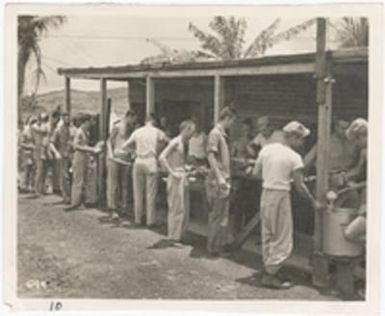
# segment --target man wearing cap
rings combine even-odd
[[[107,167],[108,171],[107,188],[107,203],[113,219],[120,217],[117,213],[118,204],[126,213],[128,209],[131,172],[131,159],[132,155],[130,150],[122,150],[121,147],[126,140],[127,140],[134,130],[136,119],[136,115],[133,111],[128,110],[123,119],[114,125],[111,131],[110,136],[107,142],[107,150],[108,158]]]
[[[51,140],[51,148],[55,155],[56,161],[59,165],[59,181],[60,189],[64,204],[70,204],[71,196],[71,188],[70,183],[69,170],[71,162],[70,160],[71,146],[70,117],[68,112],[61,112],[61,124],[59,124],[53,133]]]
[[[304,183],[303,169],[304,165],[301,157],[295,150],[301,146],[305,138],[310,132],[304,125],[296,121],[292,121],[283,128],[284,138],[284,142],[266,145],[261,151],[259,155],[253,170],[253,175],[262,177],[263,181],[263,187],[260,210],[261,218],[262,248],[262,253],[264,268],[264,272],[261,283],[265,286],[278,289],[284,289],[292,286],[291,282],[285,282],[278,277],[277,272],[285,261],[291,254],[293,246],[293,223],[292,219],[290,194],[291,186],[291,180],[293,179],[295,189],[305,198],[310,201],[316,211],[322,207],[313,197]]]
[[[270,120],[268,116],[263,116],[257,119],[257,127],[258,133],[256,137],[248,144],[247,149],[249,154],[253,157],[257,157],[258,152],[266,145],[279,142],[283,142],[283,135],[282,131],[276,130],[273,129]]]
[[[158,190],[158,164],[157,160],[158,150],[161,147],[160,144],[166,144],[169,140],[165,133],[154,125],[156,121],[154,115],[150,115],[147,117],[145,126],[139,128],[134,131],[126,142],[124,142],[121,148],[124,150],[126,147],[135,146],[135,154],[136,158],[133,167],[133,184],[134,198],[135,220],[135,225],[141,225],[144,212],[144,195],[146,202],[146,222],[147,226],[154,226],[156,223],[155,203]]]
[[[236,110],[231,107],[224,107],[219,114],[219,121],[211,131],[208,137],[207,146],[208,160],[210,168],[210,172],[206,178],[206,190],[209,207],[208,220],[208,240],[207,244],[208,252],[213,256],[217,256],[226,253],[225,245],[228,243],[229,209],[229,200],[231,187],[230,160],[230,153],[228,143],[228,137],[227,132],[234,123],[237,116]]]
[[[366,178],[367,156],[367,142],[368,124],[365,119],[360,118],[353,121],[348,129],[347,128],[346,134],[349,139],[353,141],[360,147],[361,151],[360,159],[356,166],[347,172],[346,176],[348,181],[354,186],[354,182],[361,181]],[[366,213],[367,209],[366,204],[366,187],[361,193],[361,204],[358,215],[346,228],[344,232],[347,239],[354,242],[365,242],[366,238]]]

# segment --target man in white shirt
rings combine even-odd
[[[279,130],[274,130],[271,125],[270,119],[266,116],[261,116],[257,121],[257,127],[258,133],[254,139],[248,145],[247,149],[250,155],[254,157],[257,157],[259,151],[266,145],[279,142],[281,144],[284,140],[283,132]]]
[[[302,144],[305,137],[309,135],[310,131],[301,123],[294,121],[289,123],[283,128],[284,136],[284,143],[275,143],[267,145],[262,149],[257,160],[253,171],[253,175],[262,176],[263,182],[263,189],[260,208],[261,220],[262,244],[262,254],[265,272],[262,278],[262,284],[268,287],[280,289],[287,288],[293,285],[289,282],[284,282],[278,278],[277,273],[283,263],[291,254],[293,246],[293,223],[292,219],[290,194],[291,186],[291,180],[293,179],[296,190],[305,198],[310,201],[316,211],[321,208],[320,204],[314,199],[304,183],[303,169],[304,165],[301,156],[293,150],[299,148]]]
[[[136,158],[133,167],[133,184],[134,198],[135,220],[135,225],[141,225],[144,211],[144,206],[143,202],[144,194],[144,190],[146,193],[146,220],[147,226],[154,226],[156,222],[155,203],[158,190],[158,167],[157,158],[159,146],[159,143],[167,143],[169,140],[163,131],[155,127],[156,118],[152,115],[149,115],[144,126],[137,129],[133,132],[127,141],[123,143],[122,148],[135,145],[135,154]]]

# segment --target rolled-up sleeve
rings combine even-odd
[[[219,136],[215,131],[211,131],[208,137],[207,144],[207,153],[213,153],[217,154],[219,150]]]

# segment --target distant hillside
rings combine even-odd
[[[99,112],[100,104],[100,93],[97,91],[87,91],[71,90],[71,105],[73,113],[82,112],[94,113]],[[39,108],[43,108],[47,111],[51,111],[55,109],[60,105],[63,110],[65,107],[65,96],[64,89],[60,91],[55,91],[37,95],[37,104]],[[116,88],[114,89],[109,89],[107,93],[108,98],[111,98],[114,112],[120,116],[123,115],[127,107],[127,89],[123,88]]]

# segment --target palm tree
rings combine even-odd
[[[368,19],[364,17],[358,18],[353,18],[345,17],[338,25],[332,25],[336,28],[337,40],[340,44],[340,47],[344,48],[357,47],[367,47],[369,43],[369,26]]]
[[[227,60],[245,58],[252,58],[264,55],[267,49],[284,40],[289,40],[315,23],[315,19],[311,19],[288,29],[282,32],[277,33],[277,29],[280,22],[279,18],[275,20],[266,28],[259,33],[248,47],[244,50],[245,39],[244,38],[247,25],[246,19],[242,18],[215,16],[208,26],[217,34],[211,34],[201,30],[191,22],[189,25],[189,29],[202,44],[202,48],[217,59],[223,60]]]
[[[41,78],[46,78],[42,67],[42,54],[40,46],[40,41],[43,35],[47,33],[52,28],[57,28],[65,22],[66,18],[62,16],[46,16],[42,17],[36,16],[19,16],[18,19],[18,96],[20,101],[24,91],[26,71],[26,67],[32,56],[34,57],[37,66],[33,73],[35,77],[35,92],[37,91]]]

